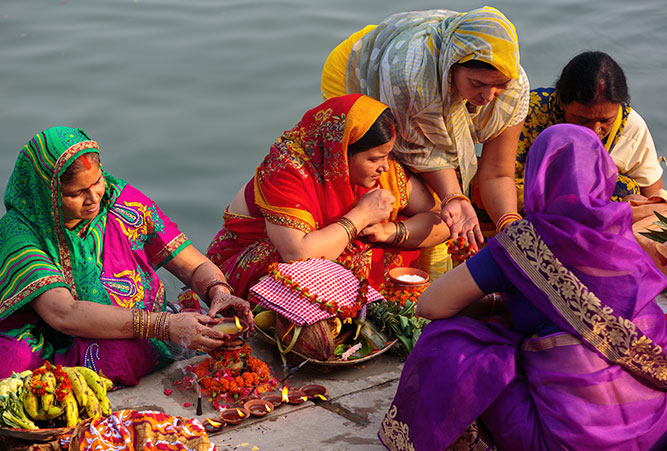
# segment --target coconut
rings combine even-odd
[[[297,340],[292,349],[293,350],[313,359],[324,361],[333,356],[335,348],[334,338],[332,333],[336,326],[335,318],[323,320],[309,326],[303,326]],[[289,330],[293,323],[283,317],[277,314],[275,333],[280,337],[284,347],[288,346],[292,339],[296,326]]]

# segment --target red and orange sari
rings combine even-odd
[[[223,227],[209,246],[207,256],[222,269],[238,296],[247,297],[249,288],[267,274],[269,264],[283,260],[266,234],[265,221],[300,230],[307,233],[329,225],[347,213],[368,189],[350,185],[347,154],[348,143],[353,143],[363,136],[387,106],[367,96],[353,94],[331,99],[307,112],[295,127],[285,132],[272,146],[268,155],[257,169],[254,178],[246,185],[245,196],[251,216],[238,215],[225,211]],[[383,282],[385,272],[395,266],[409,266],[416,263],[420,251],[394,248],[383,245],[374,245],[363,238],[351,242],[337,260],[342,263],[348,260],[357,274],[368,278],[376,289]],[[396,199],[390,220],[396,219],[408,202],[407,176],[399,162],[390,161],[389,170],[378,179],[378,186],[391,191]]]

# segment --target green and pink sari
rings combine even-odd
[[[46,360],[57,364],[86,366],[102,372],[116,382],[131,385],[138,383],[142,376],[171,361],[170,352],[164,343],[154,340],[125,339],[121,340],[92,339],[67,336],[55,330],[45,323],[30,306],[31,301],[48,290],[58,287],[67,288],[75,299],[129,308],[159,311],[164,309],[164,288],[155,271],[191,243],[149,198],[133,187],[105,172],[106,188],[98,216],[90,221],[84,221],[72,230],[65,229],[61,210],[60,177],[67,167],[82,154],[92,152],[99,153],[98,145],[81,130],[63,127],[54,127],[34,136],[21,150],[8,183],[4,201],[7,212],[0,220],[0,354],[4,357],[0,363],[0,378],[8,376],[11,372],[36,368]]]

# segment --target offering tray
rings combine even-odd
[[[395,339],[391,341],[383,348],[374,353],[368,355],[357,359],[343,360],[337,357],[327,360],[319,360],[311,358],[297,351],[292,350],[287,353],[295,356],[302,360],[309,360],[309,363],[325,366],[349,366],[368,361],[382,354],[392,347],[398,340]],[[276,340],[271,331],[266,331],[255,325],[255,329],[264,340],[271,344],[276,345]]]

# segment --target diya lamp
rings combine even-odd
[[[207,433],[209,434],[218,432],[225,427],[227,423],[224,421],[218,420],[211,418],[207,418],[202,421],[202,425],[203,425]]]
[[[298,389],[291,389],[291,390],[287,387],[283,387],[282,394],[282,401],[292,404],[300,404],[308,400],[308,398],[305,393]]]
[[[245,342],[242,335],[249,330],[248,322],[235,316],[232,318],[222,318],[220,323],[216,324],[212,328],[228,336],[227,342],[218,348],[221,349],[231,351],[237,350],[241,348]]]
[[[225,422],[229,424],[239,424],[244,420],[249,417],[250,413],[245,407],[233,407],[222,410],[220,414],[220,418]]]
[[[273,392],[269,392],[261,396],[261,400],[262,399],[269,402],[273,405],[274,408],[280,406],[283,400],[282,397],[283,396],[279,393]]]
[[[309,384],[301,387],[300,390],[306,395],[308,399],[313,399],[325,401],[327,400],[328,390],[325,386],[317,384]]]
[[[269,413],[274,410],[274,405],[269,401],[262,399],[257,398],[244,402],[244,408],[252,415],[260,417],[265,415]]]

